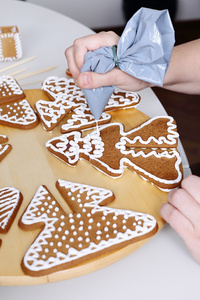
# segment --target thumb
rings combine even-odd
[[[113,78],[113,72],[114,70],[111,71],[103,74],[92,72],[86,72],[80,73],[79,77],[77,79],[77,84],[80,88],[91,89],[98,88],[104,86],[115,85],[116,83],[116,77]]]
[[[103,74],[92,72],[84,72],[79,75],[76,81],[77,85],[81,88],[90,89],[94,89],[105,86],[114,86],[119,88],[123,90],[136,92],[143,89],[154,85],[136,78],[116,68],[113,69]]]

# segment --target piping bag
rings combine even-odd
[[[175,41],[173,26],[167,9],[162,11],[146,8],[141,8],[136,12],[128,22],[120,38],[117,46],[115,45],[112,47],[105,46],[94,51],[88,51],[85,56],[85,62],[80,72],[91,71],[101,73],[105,73],[117,67],[130,75],[147,82],[160,86],[162,86],[165,74],[167,70]],[[98,121],[109,99],[115,88],[114,86],[106,86],[95,89],[83,89],[83,92],[94,117]]]

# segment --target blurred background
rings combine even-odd
[[[141,7],[147,7],[157,9],[168,9],[174,26],[175,31],[176,45],[184,43],[195,39],[200,38],[200,0],[114,0],[56,0],[20,0],[43,6],[66,15],[81,23],[97,32],[104,30],[112,30],[121,35],[124,27],[129,18]],[[200,96],[187,95],[164,90],[160,88],[152,88],[158,97],[169,115],[173,116],[177,123],[179,134],[193,172],[194,173],[200,175]]]
[[[131,0],[72,0],[74,1],[66,0],[25,0],[28,2],[37,4],[43,6],[47,7],[61,13],[65,14],[87,26],[94,29],[99,28],[119,27],[124,25],[126,21],[126,17],[130,18],[135,11],[142,7],[148,7],[160,9],[168,8],[172,17],[177,21],[184,20],[189,20],[200,19],[200,0]]]

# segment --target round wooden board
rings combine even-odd
[[[41,277],[31,277],[24,275],[20,264],[25,253],[40,231],[38,230],[28,232],[21,230],[18,226],[18,221],[26,207],[31,200],[40,185],[46,185],[66,212],[69,213],[70,209],[60,195],[55,186],[56,179],[61,179],[70,181],[109,189],[114,192],[116,199],[110,206],[115,208],[128,209],[139,212],[148,213],[154,216],[158,222],[159,230],[163,228],[164,222],[160,215],[160,207],[167,199],[167,193],[163,192],[131,171],[126,169],[122,177],[115,179],[110,178],[97,170],[88,162],[81,160],[76,167],[70,167],[49,153],[45,146],[45,142],[55,136],[60,135],[60,126],[64,121],[51,133],[46,132],[40,123],[36,128],[29,130],[21,130],[0,125],[0,133],[8,136],[9,142],[13,148],[7,157],[0,163],[0,188],[8,186],[12,186],[20,190],[23,195],[23,202],[12,226],[7,234],[0,234],[0,239],[3,241],[0,249],[0,285],[26,285],[39,284],[72,278],[78,276],[94,271],[107,266],[119,260],[138,249],[148,241],[148,239],[130,245],[122,249],[89,261],[88,262],[66,270]],[[138,110],[134,108],[130,109],[111,112],[112,118],[112,122],[122,122],[125,126],[125,131],[137,126],[150,118]],[[26,96],[33,108],[35,102],[40,99],[49,100],[43,91],[39,90],[24,90]]]

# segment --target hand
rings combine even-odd
[[[93,72],[89,72],[79,73],[84,63],[84,58],[87,51],[93,51],[98,49],[103,46],[107,46],[112,47],[113,45],[117,45],[120,37],[113,32],[109,32],[99,32],[101,33],[91,35],[75,40],[72,46],[66,49],[65,53],[68,63],[68,67],[71,73],[76,84],[81,88],[91,89],[100,87],[105,86],[112,85],[124,90],[131,91],[138,91],[150,86],[152,86],[149,83],[139,80],[116,68],[104,74],[100,74]]]
[[[181,237],[184,241],[189,250],[198,263],[200,263],[200,177],[190,175],[183,180],[181,184],[181,188],[171,191],[168,195],[168,203],[165,203],[161,208],[161,215]]]

